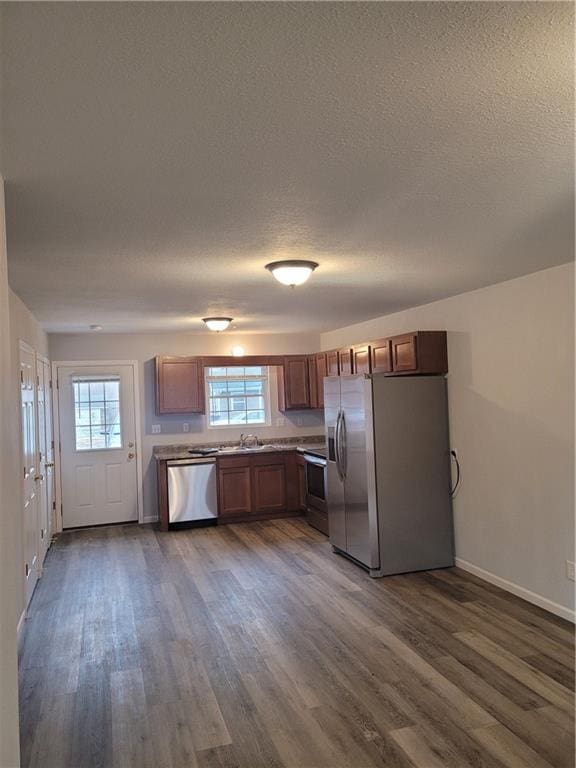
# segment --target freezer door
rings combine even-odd
[[[450,454],[446,379],[439,376],[403,377],[394,378],[376,374],[373,378],[375,448],[382,575],[453,566],[454,562],[452,511],[450,495]]]
[[[167,468],[168,478],[168,491],[169,523],[177,523],[214,518],[217,517],[216,462],[213,460],[197,461],[187,464],[169,463]]]
[[[339,429],[341,409],[340,392],[340,377],[326,377],[324,381],[324,407],[327,453],[327,482],[326,495],[329,529],[329,535],[332,545],[344,551],[346,550],[346,530],[345,521],[344,490],[337,450],[337,440]]]
[[[365,566],[371,568],[379,568],[379,554],[377,524],[377,514],[375,494],[370,492],[369,481],[374,482],[373,473],[368,471],[368,463],[373,460],[371,447],[372,441],[372,431],[371,413],[372,409],[371,382],[370,378],[363,375],[340,376],[342,418],[340,430],[340,451],[345,474],[344,484],[346,542],[346,552]]]

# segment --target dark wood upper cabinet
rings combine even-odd
[[[282,454],[271,454],[252,457],[252,466],[253,512],[257,514],[280,512],[287,510],[286,481],[286,470],[285,459]]]
[[[310,403],[310,407],[314,409],[318,408],[319,394],[317,374],[316,370],[315,355],[308,355],[308,373],[309,383]]]
[[[285,357],[283,366],[278,367],[278,389],[279,411],[307,409],[311,407],[308,357],[307,355]]]
[[[391,348],[392,374],[444,374],[448,372],[447,348],[447,335],[445,331],[419,331],[413,333],[397,336],[390,338]]]
[[[340,375],[353,374],[353,350],[350,348],[346,348],[338,351],[338,355],[339,367]]]
[[[328,375],[327,356],[325,353],[320,353],[312,356],[312,364],[314,368],[314,377],[316,389],[316,398],[315,400],[317,408],[324,408],[324,386],[323,379]]]
[[[251,514],[253,509],[252,502],[252,487],[251,468],[249,457],[218,459],[218,491],[219,515],[223,517],[232,516],[246,516]]]
[[[202,358],[186,357],[157,357],[155,361],[156,367],[156,410],[158,414],[172,414],[205,413],[205,401]]]
[[[339,354],[337,350],[333,350],[326,353],[327,376],[338,376],[340,372],[339,363]]]
[[[370,345],[371,353],[371,363],[372,373],[387,373],[392,371],[391,346],[391,339],[382,339],[374,342]]]
[[[356,374],[369,374],[372,372],[371,359],[371,349],[369,345],[364,345],[362,346],[354,347],[352,351],[353,361],[353,372]]]
[[[391,338],[392,362],[392,370],[395,372],[414,372],[418,369],[417,356],[417,333],[412,333]]]

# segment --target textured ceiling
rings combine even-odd
[[[208,314],[231,314],[242,331],[328,330],[565,262],[572,258],[572,139],[573,7],[571,3],[385,2],[373,3],[4,3],[1,9],[2,119],[1,170],[6,179],[10,284],[51,331],[76,331],[98,322],[107,330],[204,330],[198,319]],[[315,259],[321,265],[308,284],[294,291],[277,284],[263,266],[281,257]]]

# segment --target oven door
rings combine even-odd
[[[326,460],[309,455],[305,455],[306,465],[306,495],[307,506],[325,512],[327,508],[326,503]]]

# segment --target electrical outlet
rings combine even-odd
[[[575,570],[575,563],[567,560],[566,563],[566,576],[569,580],[576,581]]]
[[[161,432],[161,425],[159,424],[152,424],[151,427],[151,433],[154,434],[160,434]]]
[[[188,433],[190,428],[190,427],[189,423],[183,423],[182,428],[182,429],[184,433]]]

